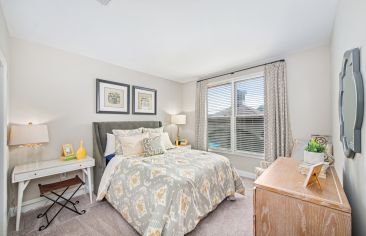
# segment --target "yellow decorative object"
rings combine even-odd
[[[87,156],[87,152],[85,148],[84,149],[83,140],[80,141],[80,146],[78,150],[77,151],[76,156],[78,160],[82,160],[83,159]]]

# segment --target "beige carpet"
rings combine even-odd
[[[11,218],[9,225],[9,236],[25,235],[30,236],[36,235],[59,236],[63,235],[74,236],[95,236],[99,235],[107,236],[111,235],[134,236],[139,235],[121,216],[107,201],[89,203],[88,195],[82,195],[78,197],[80,203],[77,209],[85,209],[87,212],[83,215],[78,215],[66,209],[63,210],[49,227],[43,231],[39,232],[38,229],[43,223],[43,219],[37,219],[37,215],[45,209],[40,209],[22,214],[20,229],[19,233],[15,231],[15,217]],[[244,236],[253,234],[253,227],[252,216],[253,210],[252,206],[253,192],[253,181],[247,179],[243,179],[247,192],[246,196],[237,195],[237,201],[231,201],[225,200],[212,212],[198,224],[194,230],[187,235],[191,236]]]

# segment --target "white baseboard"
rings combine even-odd
[[[43,197],[33,199],[23,202],[21,211],[22,213],[37,209],[43,207],[52,203],[53,202]],[[83,185],[74,196],[79,196],[89,192],[88,191],[88,187],[85,185]],[[12,217],[16,215],[17,207],[13,207],[9,209],[8,217]],[[66,198],[70,197],[72,193],[76,190],[76,187],[74,187],[65,192],[64,197]],[[50,197],[54,199],[55,199],[56,195],[51,194]],[[93,185],[92,188],[93,190]]]
[[[237,169],[236,170],[239,175],[240,176],[246,178],[248,178],[254,180],[256,176],[255,173],[250,172]]]

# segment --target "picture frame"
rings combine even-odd
[[[116,82],[99,79],[96,79],[96,113],[119,114],[130,114],[130,85]]]
[[[63,156],[66,158],[71,157],[75,157],[75,154],[74,149],[72,145],[73,144],[63,144],[62,146]]]
[[[311,166],[307,175],[304,183],[304,187],[308,187],[313,184],[316,183],[317,183],[320,189],[322,189],[320,182],[318,177],[322,169],[323,164],[322,162]]]
[[[157,90],[155,89],[146,88],[137,86],[132,86],[132,114],[151,115],[156,115],[157,111]]]

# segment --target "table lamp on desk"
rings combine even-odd
[[[178,127],[177,135],[176,140],[176,145],[179,146],[186,143],[186,140],[181,139],[179,135],[180,129],[180,125],[185,125],[186,123],[186,115],[172,115],[171,118],[171,122],[172,124],[176,124]]]
[[[47,143],[49,142],[49,138],[47,125],[34,125],[31,123],[27,124],[29,125],[12,125],[10,129],[10,133],[9,146],[27,147],[36,148],[40,147],[42,144]]]

